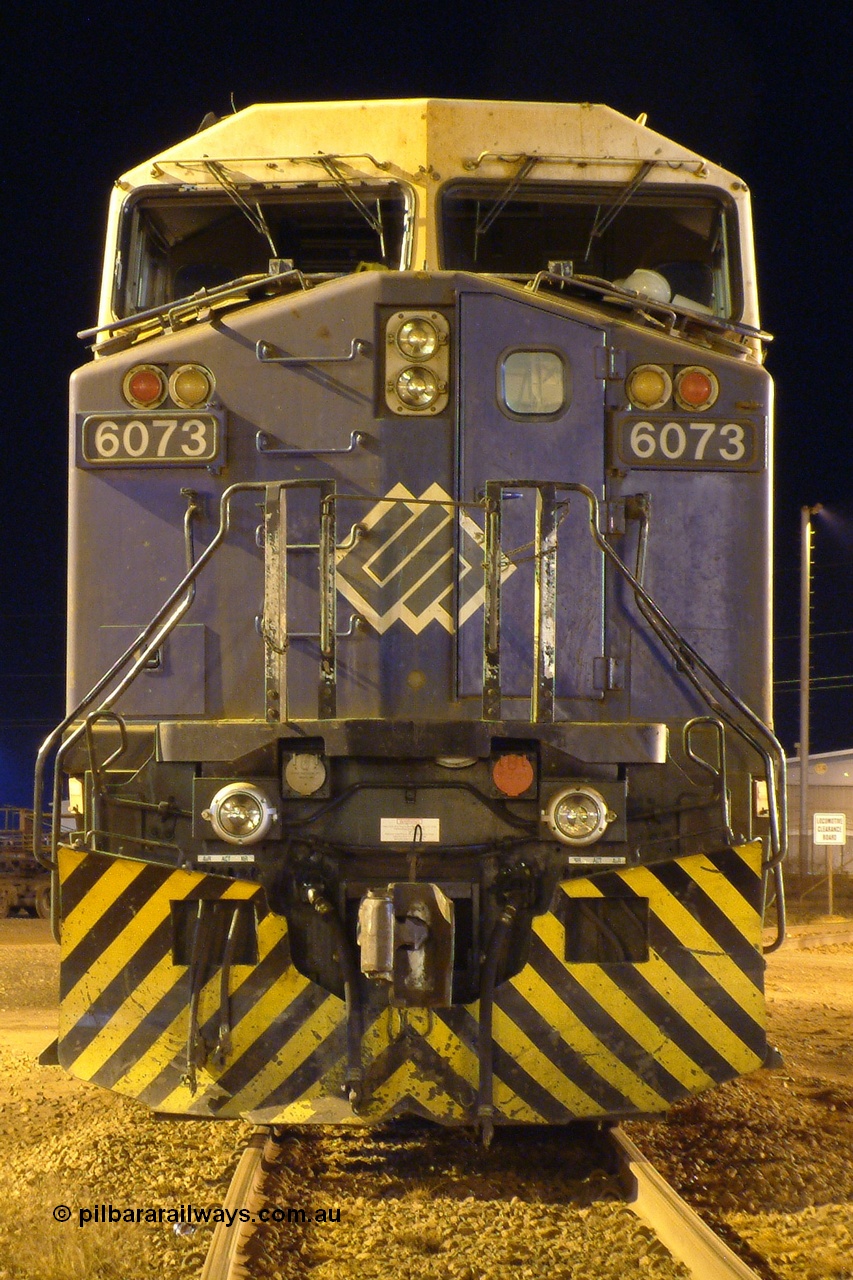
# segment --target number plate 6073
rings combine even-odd
[[[214,415],[183,413],[169,414],[137,413],[139,414],[90,415],[82,422],[82,457],[90,465],[122,466],[155,465],[205,466],[217,460],[220,446],[220,423]]]
[[[616,418],[616,445],[619,461],[632,467],[755,470],[764,466],[762,433],[753,420],[743,419],[728,421],[657,415],[641,418],[631,414],[620,415]]]

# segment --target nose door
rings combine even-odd
[[[556,554],[547,555],[548,500],[536,486],[580,482],[601,498],[604,484],[604,381],[598,374],[605,341],[604,330],[532,303],[496,294],[470,292],[460,297],[460,501],[475,504],[488,490],[493,497],[500,491],[500,676],[504,718],[526,718],[536,674],[536,633],[543,634],[537,614],[536,561],[550,584],[555,573],[553,692],[560,699],[593,699],[601,696],[594,683],[594,660],[603,653],[603,562],[589,532],[589,504],[581,494],[555,490]],[[483,566],[484,516],[474,505],[461,515],[460,576],[458,595],[458,677],[460,697],[479,696],[483,689],[483,603],[487,592]],[[551,607],[549,594],[539,597],[538,611]],[[541,510],[537,536],[537,504]]]

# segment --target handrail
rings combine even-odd
[[[36,760],[34,794],[34,829],[38,831],[43,820],[43,793],[45,768],[48,759],[72,724],[88,713],[89,708],[135,656],[135,662],[92,712],[95,717],[110,712],[115,702],[130,686],[191,606],[194,598],[196,580],[222,544],[230,529],[231,499],[240,492],[264,490],[264,482],[238,482],[228,487],[221,495],[219,528],[211,541],[140,633],[42,743]],[[56,852],[58,844],[60,803],[60,760],[87,731],[84,721],[65,739],[57,753],[54,781],[54,807],[51,840],[51,858],[45,859],[40,853],[34,839],[34,855],[47,869],[56,870]],[[185,519],[185,538],[189,556],[191,549],[191,521],[199,510],[194,492],[184,491],[189,500]]]

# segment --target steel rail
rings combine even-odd
[[[694,1280],[760,1280],[759,1275],[732,1250],[698,1215],[666,1181],[618,1125],[610,1131],[610,1137],[615,1147],[624,1179],[628,1186],[628,1203],[633,1212],[650,1228],[675,1259],[685,1266]]]
[[[201,1280],[233,1280],[246,1273],[243,1264],[245,1247],[256,1226],[255,1217],[264,1200],[264,1185],[270,1169],[277,1161],[280,1153],[280,1145],[268,1128],[259,1128],[252,1134],[233,1175],[223,1206],[227,1218],[231,1217],[231,1226],[227,1220],[216,1224],[201,1275]],[[249,1221],[244,1221],[235,1216],[242,1210],[249,1210]]]

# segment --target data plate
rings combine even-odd
[[[764,448],[763,431],[755,420],[742,418],[731,420],[656,414],[643,417],[633,414],[614,414],[616,456],[619,462],[632,468],[735,470],[761,470],[764,465]]]
[[[207,414],[177,413],[173,414],[137,413],[138,414],[90,415],[83,420],[81,436],[82,458],[85,463],[95,466],[114,466],[167,465],[189,467],[210,465],[218,460],[222,436],[221,423],[215,415]]]

